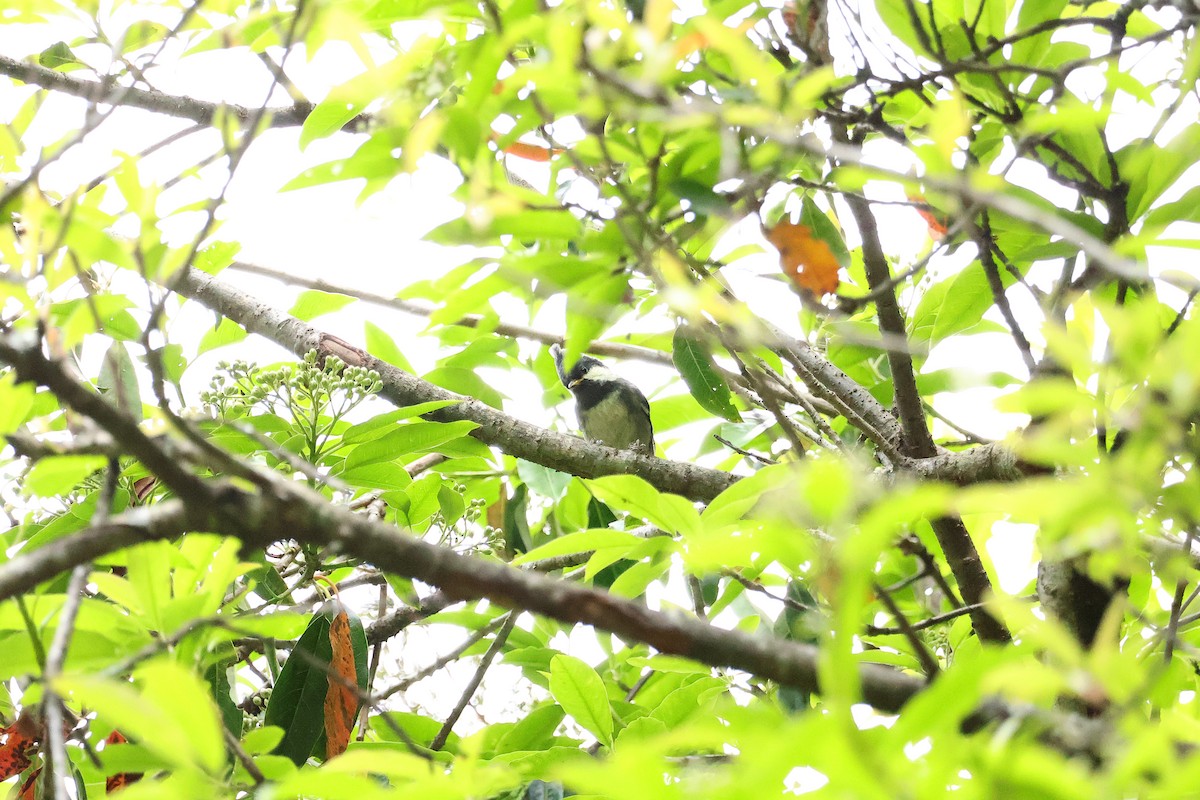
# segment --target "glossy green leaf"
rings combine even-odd
[[[711,353],[702,340],[688,333],[684,327],[678,327],[674,336],[672,359],[696,401],[706,410],[730,421],[740,421],[740,416],[732,402],[730,391],[723,378],[717,371]]]
[[[580,725],[592,733],[604,744],[611,744],[614,726],[612,715],[603,681],[593,668],[577,658],[562,654],[552,657],[550,668],[550,690],[555,699],[568,714]]]

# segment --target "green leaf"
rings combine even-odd
[[[571,475],[531,462],[519,458],[516,465],[519,478],[534,491],[541,496],[556,502],[563,498],[572,479]]]
[[[717,371],[711,354],[703,341],[691,335],[683,326],[677,328],[673,340],[672,359],[696,401],[706,410],[725,419],[735,422],[740,421],[740,416],[732,403],[730,391],[723,378]]]
[[[240,251],[241,245],[235,242],[216,242],[201,249],[196,255],[193,265],[196,269],[211,275],[216,275],[230,265],[235,257]]]
[[[549,688],[554,698],[577,723],[597,737],[603,744],[611,745],[614,724],[606,690],[603,681],[593,668],[577,658],[562,653],[551,658]]]
[[[809,227],[815,238],[822,240],[830,247],[840,267],[847,268],[851,265],[850,254],[839,229],[826,213],[822,211],[810,195],[806,195],[803,201],[799,223]]]
[[[1195,163],[1195,155],[1200,149],[1200,125],[1194,124],[1183,129],[1174,139],[1162,146],[1143,140],[1136,140],[1117,152],[1117,159],[1123,179],[1129,184],[1128,203],[1129,220],[1135,221]]]
[[[39,65],[47,68],[65,72],[71,70],[63,68],[84,66],[65,42],[59,41],[44,50],[39,54],[38,61]]]
[[[353,302],[355,298],[344,295],[311,290],[302,293],[288,313],[302,320],[309,321],[318,317],[341,309]]]
[[[205,679],[220,712],[223,723],[228,731],[235,737],[240,737],[242,731],[243,713],[234,700],[231,693],[230,668],[235,662],[232,661],[214,663],[208,667],[205,673]]]
[[[626,510],[649,521],[666,532],[687,535],[697,533],[701,529],[700,516],[691,502],[677,495],[662,493],[640,477],[629,475],[612,475],[587,481],[597,498],[615,508]]]
[[[984,314],[994,303],[994,298],[986,276],[981,265],[977,262],[969,265],[959,273],[934,285],[922,297],[912,317],[912,344],[915,351],[921,352],[949,336],[966,331],[981,322]],[[1016,280],[1006,271],[1001,271],[1001,283],[1007,287]]]
[[[1186,191],[1180,199],[1152,209],[1148,214],[1145,221],[1145,227],[1165,226],[1175,222],[1189,222],[1196,223],[1200,222],[1200,186],[1193,186]]]
[[[268,753],[274,750],[282,740],[285,732],[280,728],[272,726],[265,726],[248,731],[242,742],[243,749],[250,755],[258,755]]]
[[[241,326],[227,318],[222,317],[214,328],[206,332],[201,338],[197,351],[197,355],[202,354],[211,350],[243,341],[247,336],[247,332]]]
[[[570,533],[559,537],[513,559],[512,564],[519,565],[557,556],[584,553],[605,548],[621,548],[628,549],[642,544],[644,540],[627,532],[603,528]]]
[[[489,218],[481,214],[471,218],[460,217],[433,230],[426,238],[431,242],[457,245],[474,243],[489,244],[502,236],[513,236],[520,239],[562,241],[577,239],[583,234],[580,220],[569,211],[552,211],[524,210],[515,214],[500,214]]]
[[[571,288],[567,298],[567,327],[564,345],[564,363],[573,364],[599,334],[619,315],[622,304],[629,290],[628,277],[623,271],[616,274],[601,274],[580,282]]]
[[[104,456],[80,455],[66,455],[45,457],[37,462],[25,477],[24,485],[27,492],[35,496],[50,497],[67,493],[106,464],[107,460]]]
[[[135,367],[124,342],[116,341],[110,347],[103,358],[97,385],[99,392],[113,405],[134,419],[140,422],[143,418],[142,405]]]
[[[314,140],[326,137],[340,130],[366,107],[365,101],[347,99],[339,94],[318,104],[304,121],[300,139],[300,148],[304,148]]]
[[[364,323],[365,331],[365,339],[367,350],[371,355],[408,373],[415,374],[413,367],[390,335],[381,328],[368,320]]]
[[[358,467],[385,461],[396,461],[412,454],[434,452],[447,443],[464,437],[479,427],[478,423],[466,419],[446,423],[428,422],[417,422],[401,425],[379,438],[363,443],[350,450],[342,469],[348,472]]]
[[[204,683],[196,675],[171,660],[158,659],[145,664],[135,672],[135,686],[123,681],[93,676],[74,675],[61,677],[55,683],[56,690],[67,693],[155,755],[182,770],[200,769],[214,775],[223,767],[226,755],[220,715]]]
[[[547,704],[539,707],[531,711],[502,737],[495,747],[496,753],[517,752],[545,748],[550,744],[555,730],[565,717],[565,710],[557,704]]]
[[[453,400],[443,400],[428,402],[396,409],[392,411],[377,415],[366,422],[347,428],[342,435],[342,444],[352,444],[367,441],[378,438],[392,429],[397,421],[417,417],[444,408],[454,405],[461,401]]]
[[[373,733],[386,742],[404,742],[403,738],[397,735],[392,726],[398,727],[407,737],[421,746],[428,747],[442,727],[442,722],[423,715],[410,712],[393,711],[387,713],[388,720],[384,721],[382,714],[373,714],[369,723]],[[446,741],[445,750],[450,753],[456,753],[460,737],[452,732]]]
[[[15,372],[9,372],[0,376],[0,436],[4,436],[17,430],[26,420],[33,408],[36,390],[33,384],[28,382],[17,384]]]
[[[323,731],[324,715],[324,701],[328,685],[327,675],[315,664],[330,663],[329,617],[321,613],[315,615],[280,672],[269,700],[263,722],[284,729],[284,735],[273,753],[289,757],[297,766],[302,766],[312,752]]]
[[[494,408],[502,408],[505,396],[489,382],[485,380],[473,370],[451,367],[444,367],[435,369],[423,376],[423,379],[449,390],[481,401]]]

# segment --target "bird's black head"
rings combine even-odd
[[[557,371],[563,385],[570,388],[572,384],[580,380],[591,370],[598,367],[602,369],[606,366],[597,359],[585,355],[581,356],[569,371],[565,369],[564,358],[564,352],[560,346],[556,344],[551,346],[551,353],[554,358]]]

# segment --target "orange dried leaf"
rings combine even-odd
[[[711,37],[702,31],[694,30],[679,38],[673,48],[673,55],[678,60],[684,59],[695,53],[708,49],[713,43]],[[733,30],[738,34],[744,34],[754,27],[754,20],[745,20]]]
[[[549,162],[551,158],[564,152],[564,149],[553,148],[521,142],[513,142],[503,148],[503,152],[516,157],[537,162]]]
[[[680,38],[675,44],[674,49],[674,55],[676,59],[682,59],[704,49],[708,46],[708,38],[702,33],[694,31]]]
[[[348,616],[344,610],[340,610],[330,623],[329,633],[331,648],[330,673],[328,677],[328,687],[324,705],[324,712],[326,740],[326,758],[332,758],[344,752],[349,742],[357,706],[357,695],[351,687],[358,685],[356,666]]]
[[[814,236],[812,230],[806,225],[794,223],[785,219],[766,231],[766,239],[779,250],[782,270],[796,285],[818,297],[835,292],[839,284],[838,272],[839,266],[836,256],[825,241]]]
[[[944,216],[937,214],[934,210],[926,201],[923,195],[914,195],[910,194],[907,199],[920,205],[915,206],[918,213],[926,222],[931,239],[938,242],[948,233],[948,220]]]
[[[929,210],[918,208],[918,212],[922,218],[926,221],[929,231],[930,237],[936,241],[940,241],[946,234],[948,229],[944,219],[939,217]]]

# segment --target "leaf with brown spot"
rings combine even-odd
[[[798,286],[819,298],[836,291],[839,284],[838,272],[839,266],[838,260],[828,243],[813,235],[812,229],[808,225],[793,223],[786,218],[765,231],[766,239],[779,251],[782,271]]]
[[[359,685],[350,625],[347,613],[339,604],[339,609],[330,623],[329,636],[331,647],[330,670],[328,676],[328,688],[324,703],[324,723],[326,739],[326,758],[332,758],[344,752],[349,742],[358,706],[357,695],[353,688]]]

